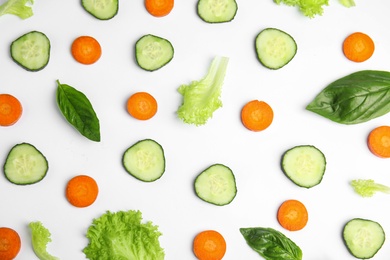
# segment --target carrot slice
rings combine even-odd
[[[241,111],[241,120],[244,126],[248,129],[252,131],[260,131],[264,130],[270,126],[273,120],[274,115],[273,110],[269,104],[263,101],[256,100],[252,100],[245,104]]]
[[[87,65],[93,64],[99,60],[102,54],[102,50],[99,42],[94,38],[90,36],[80,36],[73,41],[71,48],[71,52],[74,59],[80,63]]]
[[[223,258],[226,252],[226,242],[223,236],[218,232],[214,230],[206,230],[197,234],[193,242],[193,251],[196,257],[200,260],[219,260]]]
[[[375,45],[371,37],[366,34],[360,32],[356,32],[351,34],[347,37],[346,38],[343,43],[343,51],[346,58],[352,61],[357,62],[362,62],[368,60],[373,54],[375,49]]]
[[[301,202],[297,200],[285,200],[280,206],[277,213],[277,217],[278,221],[282,227],[286,229],[291,231],[295,231],[303,229],[306,225],[308,221],[308,213],[306,208],[304,204]]]
[[[12,95],[8,94],[0,94],[0,126],[10,126],[16,123],[20,118],[22,114],[23,110],[22,106],[20,102],[17,98]]]
[[[375,155],[381,158],[390,158],[390,126],[379,126],[374,129],[369,133],[367,143],[368,141],[368,146],[370,151]]]
[[[162,17],[168,15],[172,10],[174,6],[174,0],[145,0],[145,7],[148,12],[152,15],[156,17]]]
[[[151,118],[157,113],[158,105],[156,99],[150,94],[146,92],[137,92],[130,96],[127,102],[127,110],[130,115],[135,118],[141,120],[147,120]]]
[[[89,206],[94,203],[97,198],[99,190],[96,181],[92,177],[85,175],[79,175],[74,177],[67,183],[66,192],[66,197],[71,204],[76,207],[85,207]]]
[[[21,248],[21,240],[19,234],[14,230],[10,228],[6,227],[0,227],[0,259],[5,260],[11,260],[15,258],[18,254]]]

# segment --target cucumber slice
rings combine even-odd
[[[373,257],[380,249],[384,243],[385,239],[385,233],[381,225],[377,222],[371,220],[358,218],[355,218],[349,221],[348,221],[343,230],[343,238],[346,245],[351,254],[357,258],[362,259],[368,259]]]
[[[236,183],[234,174],[230,168],[222,164],[214,164],[209,167],[200,173],[196,178],[194,184],[195,191],[198,197],[203,200],[209,203],[220,206],[226,205],[232,202],[236,195],[237,191]]]
[[[293,37],[287,33],[281,30],[274,28],[266,28],[259,33],[256,38],[255,43],[256,51],[258,59],[262,65],[270,69],[276,70],[281,68],[288,64],[294,57],[297,51],[297,45]]]
[[[108,20],[114,17],[118,13],[119,5],[119,1],[117,0],[82,0],[82,5],[85,10],[90,14],[96,18],[100,20]]]
[[[148,34],[141,37],[136,43],[135,48],[136,60],[138,65],[143,69],[149,71],[154,71],[159,69],[169,63],[172,59],[174,55],[174,49],[172,45],[169,40],[154,35]]]
[[[152,182],[158,179],[162,176],[165,171],[165,160],[164,151],[161,145],[155,141],[151,139],[145,139],[137,142],[126,150],[123,156],[122,161],[124,167],[127,172],[134,177],[142,181],[147,182]]]
[[[204,21],[208,23],[220,23],[229,22],[233,20],[238,10],[238,6],[235,0],[198,0],[197,10],[198,16]]]
[[[14,146],[10,151],[6,159],[4,166],[4,173],[6,178],[11,182],[15,184],[22,185],[34,184],[40,181],[45,177],[48,170],[48,163],[44,155],[32,145],[28,143],[22,143]]]
[[[301,146],[296,146],[286,151],[282,157],[282,169],[286,176],[293,182],[297,185],[301,187],[310,188],[319,184],[322,180],[326,167],[326,159],[323,153],[319,149],[314,146],[310,145],[299,145]]]
[[[44,33],[37,31],[31,31],[21,36],[12,42],[10,47],[10,51],[12,59],[19,65],[25,69],[29,71],[38,71],[43,69],[48,64],[50,57],[50,50],[51,46],[50,42],[48,38]]]

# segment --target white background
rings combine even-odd
[[[52,234],[48,251],[61,259],[86,259],[82,251],[88,242],[85,234],[92,220],[107,211],[140,210],[145,221],[152,221],[163,234],[160,241],[168,259],[196,259],[192,252],[192,240],[198,232],[208,229],[218,230],[227,241],[226,259],[262,259],[246,243],[239,231],[241,227],[270,227],[282,232],[301,247],[305,260],[325,260],[354,259],[343,244],[342,227],[351,218],[359,217],[375,220],[390,234],[389,194],[378,194],[371,198],[363,198],[354,193],[349,184],[352,179],[367,178],[390,185],[390,160],[374,157],[367,148],[366,139],[369,132],[376,126],[389,124],[390,114],[359,125],[340,125],[306,110],[305,106],[329,83],[350,73],[365,69],[389,70],[390,52],[390,0],[356,0],[356,6],[348,9],[335,0],[330,0],[322,15],[312,19],[303,16],[294,7],[278,6],[271,0],[238,0],[238,12],[233,22],[222,24],[207,24],[196,15],[196,0],[176,1],[173,11],[167,17],[157,18],[147,13],[141,0],[120,1],[119,12],[112,20],[100,21],[85,12],[79,1],[35,0],[33,16],[25,21],[11,15],[0,16],[0,92],[15,95],[21,102],[25,112],[14,126],[0,128],[0,160],[3,164],[10,149],[17,143],[26,142],[33,144],[45,155],[49,163],[48,175],[40,182],[26,187],[9,183],[4,177],[0,177],[0,226],[8,226],[19,232],[23,246],[17,259],[36,259],[30,244],[29,221],[41,221]],[[212,60],[217,55],[230,57],[221,98],[223,105],[204,126],[185,125],[175,114],[182,101],[176,88],[204,77]],[[66,122],[55,103],[56,79],[83,92],[90,100],[100,120],[102,140],[98,144],[83,137]],[[299,188],[284,176],[280,168],[280,159],[285,150],[300,144],[314,145],[326,155],[327,169],[321,184],[311,189]],[[152,183],[142,183],[126,173],[121,164],[122,153],[134,142],[151,137],[163,146],[166,158],[166,171],[162,178]],[[235,171],[238,193],[232,204],[220,207],[203,202],[194,195],[193,182],[197,174],[213,163],[223,163]],[[254,39],[261,29],[274,27],[284,30],[294,37],[298,45],[297,56],[286,66],[276,72],[265,68],[258,62],[254,49]],[[31,30],[43,31],[51,41],[51,55],[49,65],[40,72],[28,72],[11,61],[9,46],[14,39]],[[154,73],[137,68],[134,58],[134,44],[140,36],[151,33],[171,40],[176,54],[169,64]],[[65,183],[77,174],[86,174],[95,178],[100,188],[98,199],[91,207],[81,209],[70,206],[64,195]],[[263,132],[251,132],[242,126],[239,115],[243,105],[251,99],[265,100],[274,109],[274,122]],[[276,220],[277,207],[286,199],[299,199],[307,206],[310,221],[302,231],[291,232],[283,229]],[[370,60],[354,64],[343,56],[341,46],[345,36],[356,31],[367,33],[375,40],[376,50]],[[148,121],[137,121],[128,115],[125,109],[126,99],[136,91],[148,91],[158,100],[159,109],[155,117]],[[79,35],[91,35],[100,42],[103,52],[101,59],[95,64],[87,66],[75,62],[70,53],[70,44]],[[387,240],[374,259],[390,259],[390,244]]]

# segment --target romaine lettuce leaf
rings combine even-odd
[[[51,255],[47,252],[47,244],[52,241],[51,240],[51,234],[48,229],[45,228],[41,222],[37,221],[38,222],[31,222],[29,223],[29,227],[31,231],[32,239],[32,244],[33,250],[37,257],[41,260],[57,260],[60,259],[56,257]]]
[[[32,0],[8,0],[0,6],[0,16],[7,14],[10,14],[15,15],[21,18],[22,19],[26,19],[32,16],[33,15],[33,11],[31,6],[35,2]]]

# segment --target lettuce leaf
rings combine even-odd
[[[41,260],[57,260],[60,259],[56,257],[51,255],[47,252],[47,244],[52,241],[51,240],[51,234],[48,229],[45,228],[41,222],[37,221],[38,222],[31,222],[29,223],[29,227],[31,231],[32,239],[32,244],[33,250],[37,257]]]
[[[15,15],[21,18],[22,19],[26,19],[32,16],[33,12],[32,8],[28,4],[32,5],[34,2],[34,0],[8,0],[0,6],[0,16],[7,14],[10,14]]]
[[[141,223],[142,219],[142,212],[131,210],[129,211],[120,211],[113,213],[108,211],[97,219],[94,219],[92,224],[88,229],[86,236],[89,240],[89,244],[82,250],[88,259],[110,259],[123,260],[127,259],[138,260],[163,260],[165,256],[164,250],[161,247],[158,239],[162,234],[158,231],[158,227],[152,224],[152,222]]]
[[[208,119],[212,117],[214,111],[223,106],[220,98],[222,87],[228,64],[229,58],[225,57],[215,57],[210,66],[207,75],[199,81],[193,81],[188,85],[182,85],[178,88],[178,92],[182,95],[183,101],[177,112],[178,117],[187,124],[204,125]]]
[[[323,7],[329,5],[328,0],[274,0],[274,2],[278,5],[282,3],[289,6],[293,6],[298,8],[302,14],[304,14],[306,17],[313,18],[318,15],[322,16],[323,12]]]
[[[342,5],[346,7],[351,7],[355,6],[355,4],[354,0],[339,0]]]

